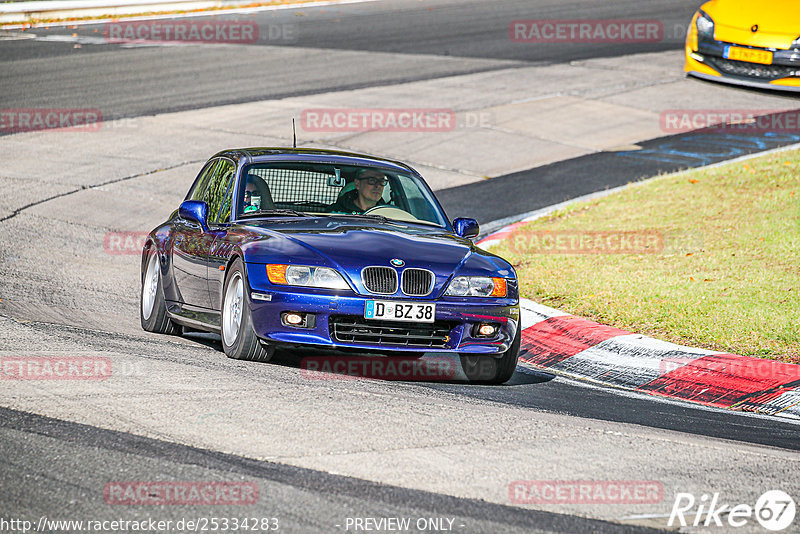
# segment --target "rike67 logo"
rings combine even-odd
[[[678,493],[669,518],[668,526],[693,526],[742,527],[756,521],[765,529],[775,532],[784,530],[793,524],[796,513],[796,505],[793,499],[786,492],[779,490],[770,490],[761,495],[754,505],[746,504],[738,504],[734,505],[721,502],[719,493],[703,494],[698,501],[692,493]]]

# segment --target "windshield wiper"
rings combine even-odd
[[[343,213],[331,213],[327,215],[335,217],[344,217],[367,218],[372,218],[378,220],[382,222],[402,222],[393,220],[381,215],[375,214],[365,214]]]
[[[302,217],[310,217],[314,215],[290,209],[272,209],[270,210],[258,211],[247,213],[240,215],[243,217],[260,217],[281,216],[288,215]]]
[[[431,226],[442,229],[442,225],[437,223],[421,219],[410,220],[408,219],[397,219],[389,218],[385,216],[376,214],[361,214],[331,213],[326,215],[334,217],[346,217],[369,218],[373,218],[382,222],[386,222],[403,225],[410,224],[416,224],[428,226]]]

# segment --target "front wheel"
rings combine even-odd
[[[166,334],[181,334],[181,327],[170,319],[167,312],[162,288],[158,253],[154,248],[150,248],[147,252],[145,271],[143,275],[140,297],[140,321],[143,329],[150,332]]]
[[[518,325],[517,333],[511,345],[505,353],[498,357],[494,357],[487,355],[461,354],[460,358],[463,371],[471,383],[484,384],[502,384],[509,380],[514,373],[520,352],[521,330]]]
[[[224,353],[230,358],[251,361],[265,362],[269,361],[274,353],[274,346],[264,346],[257,337],[254,330],[246,293],[246,285],[243,264],[239,258],[233,264],[227,275],[223,297],[221,315],[221,334]]]

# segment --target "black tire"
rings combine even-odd
[[[502,384],[509,380],[514,373],[520,352],[521,328],[518,327],[514,340],[508,350],[499,357],[484,355],[460,354],[460,358],[463,371],[471,383],[480,384]]]
[[[265,346],[256,335],[254,330],[247,297],[247,280],[241,260],[236,259],[226,275],[223,294],[220,325],[223,349],[228,357],[234,359],[261,362],[268,362],[272,357],[275,350],[274,346]],[[233,312],[229,309],[228,302],[229,292],[235,290],[237,280],[241,281],[240,319],[237,327],[228,328],[230,335],[226,334],[226,322]],[[235,294],[230,296],[235,299]]]
[[[142,275],[140,297],[140,321],[144,330],[155,333],[175,335],[181,335],[182,331],[181,326],[172,321],[168,315],[165,303],[161,278],[159,260],[157,252],[151,246],[146,253]],[[151,292],[149,296],[153,303],[145,303],[146,289]],[[150,314],[146,317],[146,307],[150,307]]]

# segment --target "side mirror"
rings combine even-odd
[[[190,200],[191,201],[184,201],[179,208],[179,216],[184,219],[193,221],[200,224],[202,230],[207,232],[209,230],[207,222],[208,218],[208,206],[206,202]]]
[[[452,223],[457,236],[469,239],[476,237],[479,233],[479,224],[475,219],[469,218],[455,218]]]

